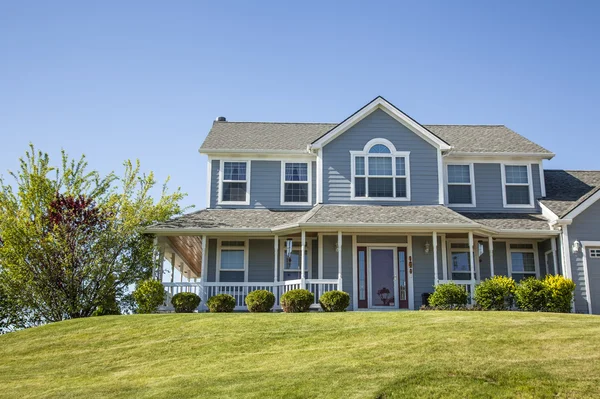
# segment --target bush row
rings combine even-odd
[[[510,310],[516,308],[525,311],[540,311],[569,313],[571,309],[575,286],[573,281],[559,275],[547,275],[542,281],[532,277],[522,280],[518,285],[511,277],[497,276],[485,280],[476,286],[474,296],[477,305],[473,308],[480,310]],[[424,309],[465,309],[468,302],[468,293],[460,286],[453,283],[436,285],[435,291],[429,298],[429,304],[424,304]]]

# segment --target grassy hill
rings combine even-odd
[[[185,398],[234,397],[256,398],[275,397],[298,398],[320,397],[333,398],[492,397],[600,397],[600,318],[591,316],[523,313],[461,312],[357,312],[338,314],[192,314],[117,316],[74,320],[0,336],[0,397],[61,397]]]

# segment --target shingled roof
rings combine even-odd
[[[548,220],[539,214],[526,214],[504,213],[464,213],[462,214],[475,222],[493,229],[502,230],[551,230]]]
[[[263,122],[225,122],[215,121],[207,137],[201,147],[201,151],[283,151],[305,151],[307,146],[338,125],[333,123],[285,123]],[[549,151],[502,125],[422,125],[428,130],[451,145],[453,152],[468,153],[520,153],[553,155]]]
[[[557,170],[545,170],[546,197],[541,200],[542,204],[548,208],[560,218],[565,216],[583,202],[600,190],[600,171],[579,171]]]

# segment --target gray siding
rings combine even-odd
[[[211,191],[210,208],[236,208],[277,209],[308,209],[312,206],[307,206],[281,205],[281,161],[277,160],[255,160],[251,161],[250,193],[250,205],[218,205],[219,193],[219,188],[220,160],[213,160],[211,168],[211,180],[210,187]],[[314,204],[316,196],[316,162],[311,162],[311,182],[312,188],[311,203]]]
[[[573,220],[573,222],[568,228],[570,242],[568,244],[570,249],[575,241],[600,241],[600,202],[596,202]],[[578,254],[574,254],[569,250],[569,255],[571,258],[571,264],[573,279],[576,285],[575,296],[575,304],[576,312],[581,313],[588,313],[587,300],[585,289],[585,281],[583,261],[583,254],[581,250]],[[600,291],[600,280],[590,281],[590,291]],[[594,309],[600,309],[600,303],[592,303]]]
[[[313,239],[312,242],[312,246],[311,251],[312,255],[311,260],[312,278],[317,280],[318,276],[318,239]]]
[[[494,242],[494,275],[502,275],[506,276],[508,272],[506,249],[506,243],[502,242]],[[491,277],[491,273],[489,249],[487,241],[483,242],[485,251],[479,259],[480,280],[484,280]]]
[[[532,213],[541,212],[537,204],[536,199],[541,198],[541,191],[539,169],[539,164],[533,164],[531,166],[535,209],[529,208],[504,208],[503,203],[503,196],[502,192],[503,188],[501,174],[501,164],[489,163],[474,163],[474,172],[476,196],[476,207],[465,208],[450,206],[453,209],[463,212],[483,212]]]
[[[351,150],[358,151],[362,150],[367,142],[375,138],[384,138],[392,142],[398,151],[410,151],[411,202],[390,202],[396,205],[430,205],[439,203],[438,184],[437,150],[413,132],[381,110],[377,110],[359,122],[354,126],[328,144],[323,149],[323,203],[351,203]],[[365,201],[361,200],[354,202],[381,204],[386,204],[382,201]]]
[[[337,279],[338,275],[338,267],[337,252],[335,251],[337,240],[337,236],[331,235],[323,236],[323,279]],[[344,247],[344,241],[342,241]],[[342,260],[344,261],[344,257]]]
[[[425,242],[431,243],[432,238],[424,236],[413,236],[412,241],[413,269],[414,308],[419,309],[422,304],[421,294],[426,293],[432,293],[434,290],[434,269],[433,264],[434,260],[433,253],[433,248],[431,248],[429,253],[425,253]],[[442,263],[441,240],[438,245],[438,278],[442,280]]]
[[[274,244],[273,239],[250,239],[249,244],[248,273],[248,282],[272,282],[274,278]]]
[[[353,292],[353,275],[352,252],[352,237],[348,235],[344,235],[342,239],[342,273],[343,285],[342,290],[348,293],[351,299],[349,310],[352,310]],[[336,251],[337,236],[331,235],[323,236],[323,279],[338,279],[338,255]],[[315,278],[319,275],[313,274],[313,278]],[[315,258],[315,263],[319,263],[318,262]]]
[[[208,282],[216,282],[216,263],[217,243],[217,239],[209,239],[208,242],[207,269],[206,278]]]

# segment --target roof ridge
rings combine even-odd
[[[477,127],[506,127],[506,125],[502,124],[429,124],[425,123],[422,125],[427,126],[458,126]]]
[[[286,122],[264,121],[214,121],[214,123],[225,124],[243,123],[254,124],[301,124],[322,125],[336,125],[339,123],[331,122]]]
[[[591,172],[600,173],[600,170],[596,170],[574,169],[544,169],[544,171],[552,171],[571,172]]]

